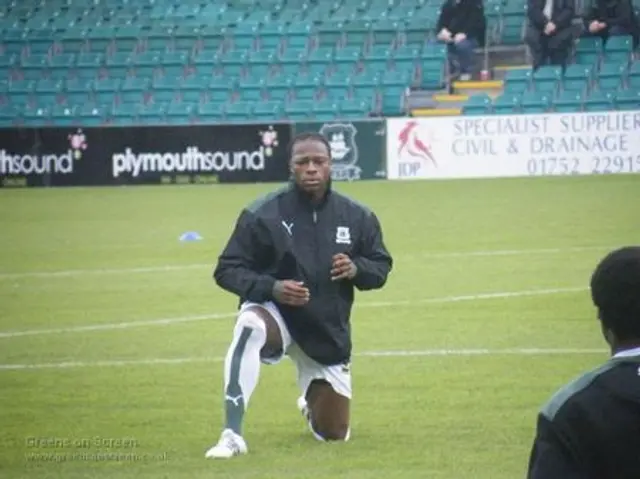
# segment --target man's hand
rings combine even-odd
[[[457,33],[454,37],[454,41],[455,43],[459,43],[465,40],[466,40],[467,37],[465,33]]]
[[[588,29],[590,33],[595,33],[601,30],[600,23],[597,21],[592,21],[589,25]]]
[[[356,275],[357,271],[357,267],[347,255],[341,253],[333,256],[332,261],[331,277],[332,281],[336,281],[346,279],[353,279]]]
[[[437,38],[440,40],[445,42],[449,42],[451,39],[451,32],[445,28],[444,28],[438,33]]]
[[[549,35],[555,32],[556,28],[556,25],[552,22],[548,22],[545,27],[544,32],[547,35]]]
[[[280,281],[276,281],[273,288],[273,296],[278,303],[290,306],[302,306],[308,303],[310,296],[308,288],[304,287],[302,282],[290,280],[282,280]]]

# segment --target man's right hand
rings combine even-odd
[[[546,35],[550,35],[554,33],[556,29],[556,25],[552,22],[551,21],[547,23],[545,27],[544,32]]]
[[[440,40],[445,42],[449,42],[451,39],[451,33],[448,29],[444,28],[438,33],[437,38]]]
[[[589,25],[589,29],[588,27],[590,33],[595,33],[601,30],[600,22],[596,21],[592,21]]]
[[[291,280],[281,280],[275,282],[273,289],[273,296],[276,301],[282,304],[290,306],[302,306],[308,303],[310,296],[308,288],[304,287],[304,283]]]

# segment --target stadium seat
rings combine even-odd
[[[545,92],[529,91],[523,94],[521,98],[521,105],[523,113],[543,113],[548,111],[550,106],[550,97],[548,93]]]
[[[562,77],[562,68],[557,66],[542,66],[532,75],[534,87],[537,92],[554,93],[557,88]]]
[[[601,38],[584,36],[579,39],[575,49],[575,62],[579,64],[589,65],[593,66],[598,62],[602,49],[602,43]]]
[[[476,94],[469,97],[462,107],[462,111],[464,115],[485,115],[491,113],[492,107],[492,100],[488,95],[484,94]]]
[[[631,57],[633,46],[633,40],[631,36],[610,36],[607,40],[604,46],[604,57],[606,62],[614,62],[627,63]]]
[[[627,64],[623,62],[609,62],[601,65],[601,66],[597,74],[598,87],[602,90],[616,90],[620,88],[623,83],[627,68]]]
[[[640,89],[632,88],[618,91],[615,95],[614,99],[617,109],[622,110],[640,110]]]
[[[593,73],[593,67],[588,65],[576,64],[568,65],[565,71],[562,83],[563,90],[580,92],[584,93],[589,88]]]
[[[557,112],[577,112],[582,110],[583,97],[583,93],[579,91],[566,90],[559,93],[554,100],[553,103],[554,110]]]
[[[613,98],[613,93],[600,90],[595,90],[585,99],[584,106],[585,111],[609,111],[614,109]]]
[[[521,100],[521,94],[515,93],[505,92],[493,100],[493,107],[492,109],[494,114],[511,114],[518,113],[520,108]]]
[[[531,84],[532,74],[532,70],[528,68],[524,69],[518,69],[508,70],[505,77],[504,90],[505,92],[514,93],[521,93],[527,90]]]

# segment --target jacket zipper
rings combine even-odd
[[[319,262],[319,251],[318,230],[317,223],[318,217],[317,212],[314,208],[312,215],[312,218],[314,226],[314,247],[316,267],[314,268],[316,272],[314,279],[314,283],[315,292],[317,292],[319,288],[319,280],[318,273],[320,260]]]

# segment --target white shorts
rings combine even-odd
[[[264,364],[278,364],[286,354],[296,365],[298,377],[297,382],[303,396],[306,395],[308,389],[313,380],[326,380],[337,393],[347,398],[352,399],[351,365],[339,365],[327,366],[320,364],[306,355],[292,339],[285,322],[278,308],[273,302],[259,303],[246,302],[241,305],[240,312],[250,307],[259,307],[267,311],[274,319],[279,327],[282,338],[283,349],[280,355],[260,358]]]

